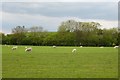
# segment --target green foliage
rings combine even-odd
[[[4,36],[4,34],[2,33],[0,33],[0,44],[2,44],[2,36]]]
[[[12,29],[13,34],[6,35],[6,36],[3,34],[2,44],[21,45],[38,45],[42,46],[46,45],[47,46],[51,45],[66,46],[111,46],[119,45],[120,43],[118,30],[117,28],[107,29],[101,29],[100,27],[101,25],[99,23],[95,22],[78,22],[74,20],[70,20],[62,22],[60,26],[58,27],[58,31],[56,32],[48,32],[43,29],[43,27],[38,26],[34,26],[28,29],[25,28],[25,26],[18,26]],[[113,44],[114,42],[114,45]]]

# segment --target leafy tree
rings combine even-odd
[[[62,22],[58,29],[59,32],[74,32],[75,29],[78,24],[76,21],[72,20],[69,20],[65,22]]]
[[[33,45],[42,45],[43,43],[43,39],[45,36],[47,32],[47,31],[44,30],[43,27],[39,27],[41,26],[37,27],[39,26],[34,26],[30,28],[29,31],[31,34],[30,33],[32,42]]]
[[[79,45],[88,46],[112,46],[119,45],[120,43],[120,33],[119,28],[103,29],[100,28],[101,25],[99,23],[95,22],[80,22],[73,20],[69,20],[62,22],[60,26],[58,27],[58,31],[56,32],[48,32],[43,29],[43,27],[39,26],[34,26],[30,28],[25,28],[25,26],[18,26],[12,29],[12,34],[6,34],[8,35],[3,34],[0,34],[1,35],[2,35],[2,44],[23,45],[43,45],[47,46],[51,45],[64,46],[81,46]],[[0,37],[1,40],[1,36]]]
[[[27,28],[26,30],[25,26],[18,26],[14,28],[13,27],[12,32],[14,36],[13,38],[17,45],[18,43],[18,45],[22,44],[22,40],[26,37],[25,34],[27,32]]]
[[[5,36],[4,34],[0,32],[0,44],[2,44],[2,37],[6,37]]]

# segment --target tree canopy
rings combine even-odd
[[[2,33],[0,37],[2,36],[2,44],[17,45],[32,45],[47,46],[51,45],[66,46],[110,46],[119,45],[120,43],[120,39],[119,41],[120,36],[120,32],[119,32],[118,28],[104,29],[99,28],[102,26],[99,23],[95,22],[81,22],[73,20],[66,20],[68,21],[63,21],[59,27],[58,25],[58,31],[56,32],[49,32],[43,29],[43,27],[39,26],[32,26],[31,28],[27,28],[24,26],[18,26],[12,29],[12,34],[9,34],[5,35]]]

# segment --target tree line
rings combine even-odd
[[[80,22],[73,20],[66,20],[68,21],[63,21],[59,27],[58,28],[57,32],[49,32],[43,29],[43,27],[39,26],[34,26],[30,28],[26,28],[25,26],[18,26],[12,29],[12,33],[10,34],[5,35],[4,33],[0,33],[2,38],[3,39],[0,39],[1,44],[14,45],[27,45],[44,46],[50,46],[54,45],[59,46],[112,46],[119,45],[120,43],[120,33],[118,29],[118,28],[105,29],[101,29],[101,25],[99,23],[95,22]]]

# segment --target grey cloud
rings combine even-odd
[[[15,13],[24,14],[37,15],[41,15],[55,17],[69,17],[67,16],[73,17],[77,17],[85,19],[100,19],[113,20],[117,20],[117,9],[118,11],[117,7],[117,3],[112,3],[114,2],[106,3],[108,2],[104,3],[86,2],[87,3],[79,2],[78,3],[74,2],[70,3],[71,2],[51,2],[47,3],[49,2],[43,3],[42,2],[36,3],[22,2],[17,3],[13,2],[15,3],[5,3],[7,2],[3,3],[3,11],[5,12],[12,13],[17,14]]]
[[[3,14],[2,26],[3,32],[10,33],[11,33],[11,29],[16,26],[21,25],[19,26],[25,25],[23,26],[30,27],[34,25],[41,26],[42,26],[49,31],[56,31],[60,22],[66,20],[67,17],[74,17],[81,19],[92,19],[113,20],[117,20],[117,9],[118,11],[117,3],[89,3],[77,2],[79,3],[73,2],[72,3],[66,2],[61,2],[57,3],[53,2],[47,3],[49,2],[44,3],[40,2],[35,3],[29,2],[18,2],[20,3],[13,2],[7,3],[9,2],[4,2],[2,5],[2,11],[7,13],[8,14],[7,16]],[[21,14],[25,14],[26,15],[21,15]],[[44,18],[42,17],[40,16],[44,16]],[[65,19],[62,18],[66,17]],[[1,8],[0,10],[1,12]],[[50,18],[52,19],[49,19]]]

